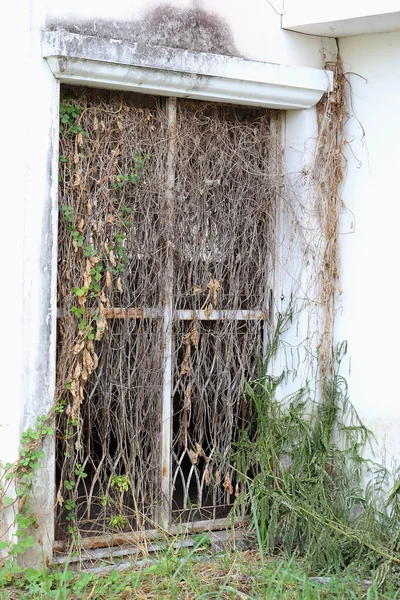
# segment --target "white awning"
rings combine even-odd
[[[324,93],[332,89],[332,73],[326,70],[254,61],[229,56],[192,52],[186,50],[130,44],[124,41],[88,36],[61,31],[44,32],[42,42],[42,52],[56,78],[65,83],[118,90],[125,90],[167,96],[172,96],[281,109],[305,109],[315,105]]]

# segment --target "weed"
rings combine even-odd
[[[42,570],[27,569],[23,577],[14,574],[10,580],[0,582],[0,598],[11,600],[27,600],[31,598],[64,599],[76,600],[85,598],[108,599],[144,598],[153,599],[163,598],[195,600],[218,599],[222,600],[235,599],[257,600],[264,598],[271,600],[321,600],[325,598],[341,600],[345,598],[349,600],[394,600],[400,597],[399,591],[392,588],[383,593],[374,581],[363,581],[351,575],[334,576],[322,578],[311,578],[304,563],[292,559],[288,561],[278,557],[262,565],[258,551],[230,553],[219,556],[205,555],[199,560],[195,555],[196,551],[194,546],[191,551],[169,550],[155,560],[141,563],[123,571],[115,569],[103,574],[83,572],[74,574],[67,564],[64,569]]]
[[[252,527],[256,534],[260,553],[274,554],[278,549],[287,556],[302,556],[314,572],[337,572],[346,568],[360,571],[360,564],[367,571],[378,568],[382,580],[400,566],[399,539],[400,512],[397,501],[399,484],[388,495],[385,490],[389,474],[384,467],[364,458],[363,451],[372,440],[372,434],[364,427],[349,400],[346,381],[340,374],[340,364],[347,347],[343,344],[336,349],[331,373],[322,380],[322,399],[318,402],[314,401],[307,386],[283,400],[276,400],[276,393],[282,382],[282,378],[269,375],[267,371],[258,379],[245,384],[246,408],[252,416],[238,434],[234,465],[243,482],[242,491],[236,501],[233,514],[239,515],[246,511],[251,515]],[[368,475],[370,482],[365,489],[363,485]],[[278,347],[275,339],[270,348]]]

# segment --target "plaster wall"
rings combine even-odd
[[[2,221],[4,226],[3,241],[2,293],[0,299],[3,347],[0,363],[0,378],[2,385],[0,408],[0,461],[13,463],[18,457],[21,432],[34,424],[37,416],[47,413],[53,401],[54,383],[56,279],[54,269],[56,250],[54,239],[57,224],[56,201],[58,149],[58,85],[41,54],[41,32],[45,18],[45,4],[39,1],[33,2],[18,0],[9,7],[9,18],[18,23],[18,28],[5,28],[2,39],[4,57],[9,56],[12,47],[12,60],[4,62],[3,75],[7,84],[1,95],[2,109]],[[23,560],[31,561],[32,554],[40,565],[43,553],[49,555],[53,525],[53,444],[46,449],[47,462],[39,470],[34,489],[33,509],[36,513],[39,527],[35,531],[37,546],[25,555]],[[14,509],[10,508],[0,513],[0,536],[6,529],[11,537],[13,531]]]
[[[282,18],[282,26],[286,29],[317,35],[341,37],[382,32],[396,31],[400,29],[400,17],[399,4],[397,0],[382,0],[378,3],[374,0],[351,1],[345,0],[337,0],[333,2],[321,2],[321,0],[284,0],[284,10]]]
[[[191,50],[231,54],[250,59],[299,66],[321,68],[324,48],[334,52],[335,44],[334,39],[305,35],[281,30],[282,0],[277,0],[273,3],[275,10],[266,0],[252,0],[249,6],[244,6],[242,2],[229,0],[137,0],[134,4],[129,0],[120,0],[110,3],[88,0],[83,3],[79,0],[70,0],[67,5],[61,0],[51,0],[48,7],[47,26],[63,26],[76,33],[82,32],[118,38],[123,37],[133,42],[137,41],[151,45],[181,47]]]
[[[351,398],[363,421],[377,436],[379,458],[384,455],[390,467],[391,459],[400,459],[400,394],[395,376],[399,373],[398,344],[400,329],[396,300],[399,288],[398,273],[400,207],[398,178],[400,157],[400,120],[398,106],[400,91],[400,32],[344,38],[340,40],[340,54],[351,85],[350,118],[346,126],[348,143],[346,154],[348,165],[343,197],[346,207],[342,213],[340,238],[342,285],[341,307],[336,322],[336,340],[348,340],[349,358],[344,375],[348,378]]]

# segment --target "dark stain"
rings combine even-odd
[[[119,39],[131,43],[137,43],[155,46],[177,48],[193,51],[234,56],[240,56],[234,42],[231,30],[225,21],[217,15],[198,8],[185,9],[163,4],[148,12],[142,20],[128,22],[100,20],[75,22],[55,21],[50,21],[46,24],[48,30],[63,30],[75,33],[105,38]]]

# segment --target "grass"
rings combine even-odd
[[[400,597],[400,592],[390,588],[382,594],[373,582],[367,582],[346,574],[334,575],[322,582],[311,578],[306,564],[293,559],[287,560],[277,557],[260,557],[259,551],[234,552],[211,556],[206,548],[198,548],[197,552],[180,551],[168,552],[158,557],[156,561],[140,566],[134,565],[122,571],[116,569],[104,574],[82,572],[76,573],[66,568],[48,572],[28,570],[21,579],[14,578],[0,588],[0,598],[10,600],[46,599],[63,600],[88,599],[92,600],[153,599],[166,598],[174,600],[226,600],[230,599],[245,600],[261,599],[270,600],[318,600],[323,598],[356,600],[366,599],[393,600]]]
[[[362,424],[349,399],[346,380],[340,375],[340,362],[346,347],[341,344],[335,352],[331,373],[321,381],[322,396],[318,403],[307,386],[283,400],[277,400],[276,392],[286,376],[274,377],[267,372],[257,380],[245,383],[245,396],[249,418],[238,434],[231,466],[240,484],[239,491],[231,516],[239,519],[246,514],[258,550],[217,554],[210,553],[209,538],[201,533],[191,549],[182,549],[179,538],[165,539],[165,549],[150,559],[130,563],[124,571],[105,562],[96,573],[72,571],[70,567],[39,571],[29,568],[24,570],[12,565],[0,568],[0,599],[15,600],[35,599],[74,600],[82,598],[91,600],[136,598],[151,599],[165,598],[179,600],[224,599],[255,600],[335,599],[400,600],[400,471],[396,469],[389,473],[385,466],[363,458],[364,447],[373,442],[373,436]],[[279,327],[270,349],[270,358],[275,353],[280,333]],[[389,474],[396,483],[388,490]]]

